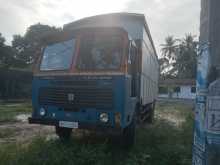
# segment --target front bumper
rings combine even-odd
[[[92,123],[79,122],[78,125],[78,129],[85,129],[98,131],[112,133],[118,133],[122,132],[122,128],[117,127],[113,127],[109,125],[105,124],[98,123],[90,124]],[[28,118],[29,123],[32,124],[38,124],[54,126],[59,126],[59,120],[53,119],[49,119],[35,118],[29,117],[31,118]]]

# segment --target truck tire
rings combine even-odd
[[[135,142],[136,122],[135,117],[133,117],[133,119],[131,123],[125,128],[124,129],[122,133],[121,143],[124,148],[129,148],[133,146]]]
[[[136,107],[136,116],[134,117],[136,117],[135,121],[136,119],[136,123],[137,125],[141,124],[141,116],[140,112],[142,107],[141,107],[139,103]]]
[[[155,103],[156,102],[152,103],[149,114],[149,117],[147,121],[148,123],[152,124],[154,121],[155,107]]]
[[[64,141],[68,141],[69,140],[71,136],[72,130],[71,128],[63,128],[58,126],[54,127],[56,128],[56,134],[59,136],[60,140]]]

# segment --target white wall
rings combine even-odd
[[[181,86],[180,89],[180,93],[178,94],[178,98],[189,99],[195,99],[196,95],[196,93],[191,93],[191,87],[193,86]]]
[[[170,98],[185,99],[195,99],[196,95],[196,93],[191,93],[191,90],[192,86],[180,86],[180,92],[178,93],[172,93],[172,97]],[[169,94],[159,94],[158,97],[161,98],[169,98]]]
[[[168,94],[158,94],[158,97],[161,98],[168,98]]]

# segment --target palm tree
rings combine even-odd
[[[185,78],[195,78],[196,74],[197,54],[197,49],[198,43],[199,42],[195,41],[195,36],[191,35],[192,34],[187,34],[184,39],[179,40],[180,43],[178,47],[178,51],[176,52],[176,56],[175,69],[178,70],[178,77]]]
[[[162,55],[165,59],[166,58],[170,60],[174,60],[175,59],[175,55],[177,46],[176,44],[177,40],[176,39],[175,40],[173,36],[169,36],[165,38],[165,44],[160,45],[162,46]]]
[[[199,42],[195,41],[195,37],[191,34],[186,34],[184,38],[182,39],[176,39],[175,40],[173,36],[167,36],[165,40],[165,44],[161,45],[162,47],[161,52],[162,50],[162,57],[160,61],[161,72],[161,76],[169,77],[169,76],[181,78],[195,78],[196,74],[197,54],[197,49],[198,43]]]
[[[160,68],[161,70],[160,69],[161,76],[166,77],[169,75],[170,75],[170,71],[173,70],[173,65],[175,61],[176,57],[177,46],[176,44],[177,40],[172,36],[169,36],[165,38],[165,44],[160,45],[162,46],[161,52],[162,50],[162,58],[160,60]]]
[[[166,75],[167,69],[169,65],[169,60],[166,58],[160,58],[159,61],[160,69],[160,73],[161,77],[165,77]]]

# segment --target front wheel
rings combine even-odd
[[[69,140],[71,136],[72,130],[71,128],[65,128],[57,126],[56,127],[56,134],[59,136],[60,140],[65,141]]]
[[[136,122],[135,117],[130,124],[125,128],[124,129],[122,133],[121,144],[122,142],[123,147],[128,148],[132,147],[133,146],[135,142],[136,126]]]

